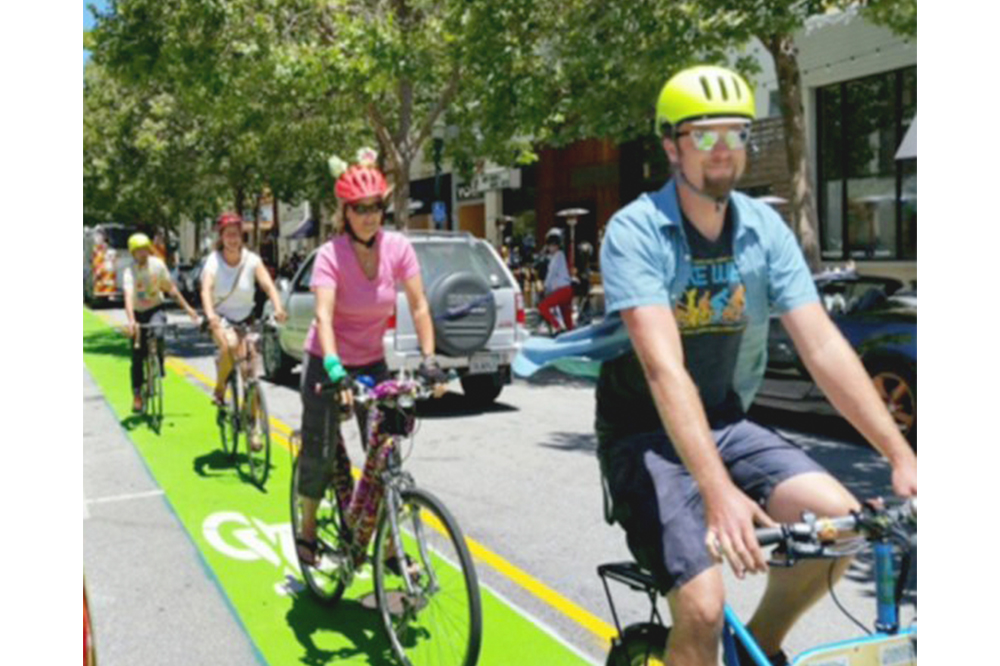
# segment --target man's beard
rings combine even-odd
[[[731,175],[723,177],[713,177],[706,174],[704,178],[703,192],[712,197],[718,199],[724,199],[728,197],[735,187],[737,179],[736,169],[734,169]]]

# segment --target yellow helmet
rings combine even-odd
[[[751,121],[755,119],[755,107],[753,91],[742,76],[727,68],[711,65],[701,65],[682,70],[670,78],[662,88],[656,106],[656,131],[662,134],[665,124],[675,127],[686,121],[711,118],[744,118]]]
[[[144,248],[151,249],[152,245],[151,241],[147,235],[143,233],[135,233],[130,236],[128,243],[129,252],[133,254],[136,250]]]

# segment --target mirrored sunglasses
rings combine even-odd
[[[712,151],[721,139],[726,145],[731,151],[745,148],[749,140],[750,134],[750,127],[744,127],[739,129],[718,130],[714,129],[694,129],[678,133],[678,137],[686,135],[690,135],[695,148],[700,151]]]

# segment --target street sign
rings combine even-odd
[[[432,220],[436,223],[442,223],[446,221],[446,204],[442,201],[436,201],[432,203]]]
[[[468,200],[482,197],[486,192],[505,189],[519,189],[521,185],[521,169],[500,169],[478,174],[474,177],[471,183],[461,182],[457,183],[457,199],[462,200]]]

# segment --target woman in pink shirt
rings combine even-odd
[[[403,284],[424,358],[419,373],[436,384],[446,380],[433,355],[435,347],[432,319],[423,288],[419,265],[412,245],[402,234],[381,230],[389,187],[382,173],[376,168],[374,151],[361,151],[358,163],[339,176],[334,190],[338,199],[337,226],[343,230],[320,248],[313,269],[310,286],[316,295],[316,315],[306,340],[301,386],[302,407],[302,449],[299,460],[299,498],[303,513],[296,544],[303,563],[316,563],[316,509],[329,482],[334,481],[341,512],[354,534],[360,548],[375,517],[359,515],[363,502],[352,501],[353,489],[349,458],[339,428],[339,417],[330,398],[315,395],[315,384],[366,375],[380,382],[388,377],[382,339],[395,306],[397,284]],[[352,404],[352,394],[347,387],[341,394],[341,402]],[[359,426],[364,433],[365,414],[358,413]],[[329,432],[336,432],[336,445],[329,446]],[[365,475],[375,473],[366,464]]]

